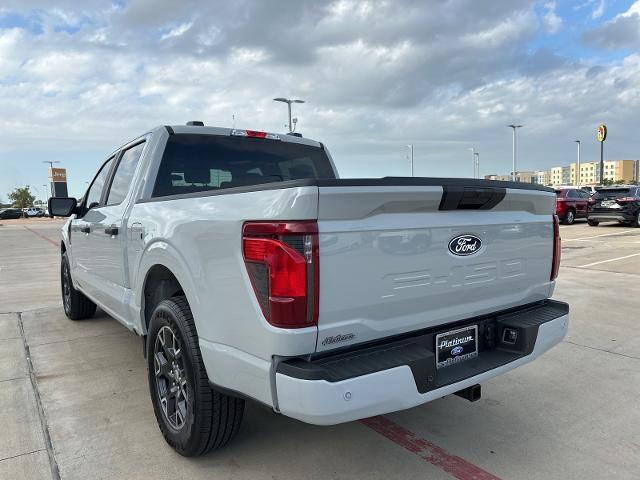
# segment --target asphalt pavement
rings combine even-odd
[[[454,395],[402,412],[331,427],[309,426],[249,403],[240,434],[229,446],[198,459],[183,458],[166,445],[157,427],[150,401],[140,339],[101,311],[92,319],[76,322],[67,319],[62,310],[59,288],[59,220],[28,219],[0,222],[0,403],[0,479],[273,479],[541,479],[637,479],[640,462],[640,326],[640,230],[618,225],[587,226],[584,222],[560,227],[563,241],[562,264],[554,298],[571,303],[571,326],[566,340],[534,362],[483,384],[483,398],[472,404]]]

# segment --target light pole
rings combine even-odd
[[[470,151],[471,151],[472,155],[473,176],[474,179],[475,177],[475,151],[474,147],[470,147],[466,149]]]
[[[481,178],[480,175],[480,163],[479,159],[480,155],[479,152],[475,152],[474,155],[475,157],[474,174],[476,174],[476,168],[477,170],[477,176],[474,178]]]
[[[523,125],[519,125],[511,124],[506,126],[513,129],[513,140],[512,161],[512,169],[513,167],[512,176],[512,180],[515,181],[516,171],[516,129],[521,127],[522,129]]]
[[[409,160],[410,158],[410,163],[411,177],[415,176],[414,175],[414,149],[413,144],[408,144],[407,146],[409,149],[410,153]]]
[[[53,168],[53,165],[56,164],[60,163],[60,161],[42,161],[42,163],[45,163],[50,165],[50,168]],[[53,186],[51,186],[50,196],[53,196]]]
[[[577,143],[577,163],[576,182],[575,186],[579,186],[581,182],[580,166],[581,162],[581,142],[580,140],[576,140],[573,142]]]
[[[304,100],[296,99],[289,99],[281,97],[280,97],[272,99],[275,101],[286,103],[288,106],[288,123],[289,133],[293,133],[292,119],[292,115],[291,104],[294,103],[305,103],[305,101]]]

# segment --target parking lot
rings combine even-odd
[[[65,319],[59,293],[59,220],[29,219],[0,222],[0,405],[0,479],[303,479],[600,479],[637,479],[640,462],[640,337],[638,319],[640,308],[640,230],[615,224],[590,227],[583,222],[560,227],[563,244],[562,261],[555,297],[571,304],[571,325],[567,339],[537,361],[483,384],[483,398],[474,404],[452,395],[404,412],[332,427],[315,427],[278,415],[249,403],[240,435],[226,448],[201,458],[184,459],[166,445],[158,429],[150,401],[140,339],[100,311],[93,319],[77,322]]]

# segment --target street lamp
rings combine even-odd
[[[294,103],[305,103],[305,101],[304,100],[296,99],[289,99],[281,97],[280,97],[272,99],[275,101],[286,103],[288,106],[288,123],[289,133],[293,133],[291,104]]]
[[[512,165],[513,169],[512,174],[512,180],[515,181],[516,171],[516,129],[521,127],[522,129],[523,125],[519,125],[511,124],[506,126],[513,129],[513,142],[512,161]]]
[[[474,179],[475,177],[475,151],[474,147],[469,147],[471,148],[467,148],[467,150],[471,151],[472,155],[473,176]]]
[[[476,174],[476,168],[477,170],[477,174],[476,178],[480,178],[480,163],[479,159],[480,155],[479,152],[475,152],[474,155],[475,157],[474,174]]]
[[[580,140],[576,140],[573,142],[577,143],[578,150],[577,151],[577,163],[576,182],[576,186],[579,186],[581,182],[580,168],[581,160],[581,142]]]
[[[407,147],[409,148],[410,154],[410,161],[411,177],[415,176],[414,175],[414,149],[413,144],[408,144]]]

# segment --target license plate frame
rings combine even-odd
[[[444,368],[470,360],[478,357],[478,325],[474,324],[436,334],[435,341],[435,353],[436,369]]]

